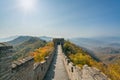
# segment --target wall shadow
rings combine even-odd
[[[56,65],[56,61],[58,56],[58,49],[56,49],[56,53],[54,54],[53,59],[51,63],[45,76],[43,80],[53,80],[55,74],[55,70],[54,72],[56,66],[54,65]]]

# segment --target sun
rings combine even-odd
[[[19,0],[19,6],[21,9],[22,10],[27,11],[31,11],[35,9],[36,4],[36,0]]]

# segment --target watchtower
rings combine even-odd
[[[56,45],[61,45],[63,48],[64,42],[64,38],[55,38],[53,40],[55,48],[56,47],[58,46]]]

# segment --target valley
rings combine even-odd
[[[84,48],[90,53],[92,53],[90,54],[96,57],[101,61],[106,64],[108,64],[118,61],[116,60],[120,60],[120,44],[119,46],[120,42],[120,38],[118,37],[119,38],[115,38],[111,37],[113,38],[99,38],[101,39],[97,38],[99,39],[93,38],[75,38],[71,39],[72,42],[79,46]]]

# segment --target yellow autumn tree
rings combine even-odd
[[[45,56],[46,58],[49,54],[50,53],[53,51],[54,47],[53,42],[50,42],[45,45],[45,46],[35,50],[32,55],[34,56],[35,63],[36,62],[41,62],[45,60]]]
[[[65,56],[66,54],[70,60],[76,65],[80,67],[81,67],[86,64],[90,66],[95,67],[99,69],[103,72],[112,80],[120,80],[120,60],[119,60],[115,63],[107,65],[103,64],[102,62],[98,62],[91,57],[88,53],[81,48],[68,41],[65,41],[65,43],[63,47],[64,47]]]

